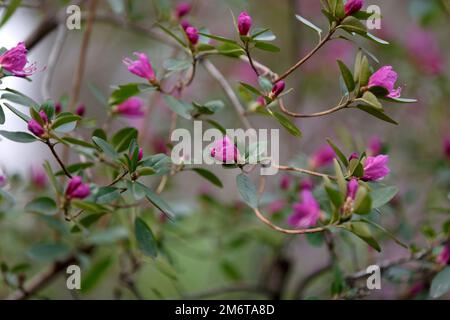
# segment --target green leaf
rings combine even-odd
[[[238,45],[236,41],[231,39],[226,38],[221,36],[213,35],[201,32],[199,32],[199,34],[208,38],[210,38],[216,40],[220,42],[229,43],[231,44]]]
[[[126,228],[124,227],[114,227],[94,233],[87,239],[89,243],[93,244],[94,245],[106,245],[113,244],[128,237],[128,232]]]
[[[370,91],[366,91],[361,98],[356,99],[356,101],[365,103],[366,104],[376,109],[382,110],[383,108],[382,104],[378,101],[377,97],[371,92]]]
[[[251,36],[252,40],[261,41],[272,41],[276,39],[276,37],[270,29],[266,28],[254,28],[251,33]]]
[[[246,175],[241,173],[236,177],[236,181],[238,190],[239,193],[244,202],[252,208],[256,209],[258,206],[258,196],[256,187],[253,183]]]
[[[138,137],[138,132],[135,128],[129,127],[128,128],[124,128],[120,130],[115,134],[113,136],[111,139],[111,143],[114,147],[117,152],[123,152],[127,150],[130,145],[131,141],[132,141]]]
[[[63,138],[62,139],[62,140],[70,144],[72,144],[88,148],[95,149],[96,149],[96,146],[86,141],[78,139],[68,136]]]
[[[261,76],[259,77],[258,78],[258,82],[261,87],[264,91],[269,92],[271,91],[273,86],[271,81],[266,77],[265,76]]]
[[[365,35],[363,35],[363,36],[368,39],[379,44],[387,45],[390,43],[386,41],[377,37],[374,35],[368,32],[367,31]]]
[[[447,266],[434,277],[431,284],[430,292],[429,294],[431,298],[436,299],[442,296],[450,291],[450,267],[448,266]]]
[[[153,258],[157,258],[157,245],[156,240],[151,230],[146,223],[139,217],[135,219],[135,235],[139,248],[144,254]]]
[[[23,0],[11,0],[8,5],[6,9],[5,9],[2,17],[0,21],[0,27],[1,27],[7,23],[14,13],[19,7],[22,1]]]
[[[220,100],[211,100],[213,101],[209,101],[202,105],[194,102],[193,106],[196,110],[198,113],[203,114],[211,115],[217,112],[225,107],[225,104]]]
[[[32,247],[29,249],[28,254],[31,258],[35,260],[48,262],[58,260],[63,258],[69,254],[70,250],[68,246],[64,244],[60,243],[48,243],[44,244],[39,244]]]
[[[376,250],[376,251],[381,252],[381,248],[378,243],[373,237],[369,229],[366,224],[367,223],[362,222],[355,221],[347,223],[341,225],[340,227],[341,227],[357,236],[364,241],[370,246]]]
[[[321,31],[323,30],[308,20],[301,16],[297,14],[295,16],[297,19],[298,20],[310,28],[318,33],[320,38],[323,31]]]
[[[415,103],[419,101],[417,99],[405,98],[393,98],[385,96],[383,97],[379,97],[382,99],[390,102],[397,103]]]
[[[368,224],[369,224],[377,229],[378,229],[383,232],[396,242],[396,243],[405,248],[408,249],[408,245],[407,245],[401,241],[392,233],[383,227],[372,221],[364,218],[362,218],[361,221],[365,222]]]
[[[265,95],[261,92],[256,88],[248,84],[243,82],[239,82],[242,87],[251,93],[252,93],[258,96],[263,95]]]
[[[193,168],[189,170],[191,170],[197,173],[204,178],[209,181],[216,186],[220,188],[223,188],[223,185],[221,181],[215,174],[210,171],[206,169],[200,168]]]
[[[37,141],[38,139],[34,136],[28,133],[24,132],[14,132],[10,131],[0,130],[0,135],[12,141],[22,143],[29,143]]]
[[[365,105],[358,105],[357,108],[368,113],[377,118],[386,122],[392,123],[393,124],[398,125],[398,123],[394,120],[388,116],[383,112],[378,109]]]
[[[42,214],[47,215],[54,215],[57,211],[57,207],[56,203],[53,199],[46,197],[42,197],[34,199],[25,206],[25,211]]]
[[[352,16],[348,16],[343,20],[341,25],[338,27],[343,29],[348,32],[352,33],[352,32],[365,36],[367,33],[367,29],[365,25],[361,23],[358,19]]]
[[[81,117],[80,117],[76,115],[68,114],[66,115],[60,116],[54,121],[52,125],[52,129],[58,132],[67,132],[68,129],[72,127],[75,128],[77,121],[81,120]],[[63,125],[63,129],[62,127],[63,131],[60,130]]]
[[[347,183],[345,179],[340,165],[337,160],[338,159],[333,159],[333,164],[339,190],[343,198],[344,198],[347,192]]]
[[[86,293],[90,291],[99,283],[102,278],[106,276],[107,271],[112,265],[113,260],[113,256],[107,254],[107,256],[98,261],[90,267],[90,268],[82,278],[81,287],[81,292]]]
[[[390,186],[390,187],[379,188],[372,191],[371,190],[372,205],[373,209],[379,208],[390,202],[395,196],[398,192],[398,188],[394,186]]]
[[[94,194],[95,203],[100,204],[110,204],[114,201],[118,199],[120,195],[119,189],[116,188],[111,186],[106,186],[108,187],[102,187],[97,190]]]
[[[270,52],[279,52],[281,49],[278,47],[272,44],[266,42],[260,41],[256,41],[255,43],[255,47],[262,50]]]
[[[72,198],[71,203],[73,206],[78,208],[87,212],[96,213],[101,213],[108,212],[107,208],[99,204],[93,202],[81,200],[79,199],[73,199]]]
[[[362,87],[368,85],[369,80],[371,75],[371,73],[368,60],[366,56],[362,56],[361,61],[361,63],[359,67],[359,78],[358,76],[359,82],[359,86]]]
[[[348,68],[341,60],[337,60],[343,79],[349,92],[352,92],[355,88],[355,84],[352,73],[351,72]]]
[[[164,95],[164,100],[171,110],[180,116],[191,121],[192,117],[190,113],[193,109],[192,105],[168,95]]]
[[[365,215],[369,214],[372,210],[372,201],[370,196],[368,193],[367,189],[361,186],[360,186],[357,191],[354,203],[354,213],[361,215]]]
[[[303,134],[301,132],[297,127],[291,120],[279,112],[271,111],[270,112],[274,117],[288,132],[297,137],[299,137]]]
[[[0,104],[0,123],[2,126],[5,122],[5,115],[2,107],[1,106]]]
[[[333,143],[331,139],[327,138],[326,140],[327,142],[334,151],[340,160],[344,165],[346,168],[348,165],[348,160],[347,158],[339,148]]]
[[[181,38],[170,30],[159,23],[155,24],[162,30],[176,41],[183,47],[187,47],[187,46]]]
[[[342,193],[339,191],[330,186],[325,186],[325,190],[329,198],[335,207],[336,208],[341,208],[344,202],[344,198]]]
[[[32,99],[21,93],[17,91],[10,89],[6,89],[11,92],[13,93],[8,93],[2,94],[1,99],[7,100],[14,103],[27,107],[31,107],[36,110],[39,110],[40,107],[39,104]]]
[[[93,135],[92,139],[100,148],[107,156],[114,160],[116,160],[119,156],[119,155],[114,149],[111,145],[104,140],[98,137],[94,136]]]
[[[168,217],[168,218],[172,219],[175,215],[174,211],[173,210],[170,206],[170,205],[165,202],[162,198],[147,187],[139,182],[134,182],[137,184],[141,187],[142,187],[149,202],[150,202]]]
[[[109,105],[116,105],[121,103],[133,96],[135,96],[147,91],[155,89],[150,85],[145,83],[128,83],[130,84],[120,85],[119,84],[118,88],[113,91],[108,101]]]
[[[67,166],[67,171],[72,174],[94,166],[94,163],[90,162],[86,162],[82,163],[77,163]],[[65,174],[64,171],[61,170],[54,174],[57,176],[61,176]]]

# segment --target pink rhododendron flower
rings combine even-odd
[[[370,156],[365,159],[364,164],[364,172],[363,181],[376,181],[381,179],[388,175],[390,171],[388,166],[389,156],[385,155],[379,155],[374,157]]]
[[[430,33],[425,30],[418,27],[415,27],[410,29],[406,38],[406,46],[412,58],[416,61],[418,66],[426,73],[432,75],[437,75],[442,73],[444,68],[444,59],[440,50],[438,43],[431,33]]]
[[[81,177],[79,176],[74,176],[69,182],[65,193],[68,198],[70,199],[74,198],[83,199],[89,196],[90,194],[90,189],[88,184],[84,184]]]
[[[361,10],[363,6],[363,0],[348,0],[345,5],[344,8],[345,14],[348,15],[346,16],[351,15]]]
[[[371,156],[375,156],[379,154],[381,152],[382,146],[380,138],[375,136],[370,139],[368,146],[367,154]]]
[[[185,31],[186,34],[191,44],[195,46],[198,42],[199,41],[199,37],[198,30],[194,27],[188,27]]]
[[[352,179],[348,182],[347,187],[347,197],[349,197],[354,200],[355,199],[358,188],[358,183],[357,179]]]
[[[137,97],[131,97],[115,107],[115,112],[120,115],[122,116],[131,117],[140,117],[144,115],[144,112],[142,108],[143,106],[143,100]]]
[[[238,161],[239,157],[239,152],[237,148],[231,140],[226,136],[223,139],[215,142],[211,150],[211,156],[217,160],[222,162],[225,163],[235,163]]]
[[[389,92],[387,96],[392,98],[396,98],[400,97],[401,93],[401,88],[393,89],[398,77],[397,73],[393,70],[392,66],[384,66],[374,73],[372,75],[369,80],[368,86],[369,88],[374,87],[381,87],[385,88]]]
[[[447,265],[450,259],[450,246],[446,244],[439,254],[436,259],[436,262],[442,265]]]
[[[301,201],[293,205],[293,213],[288,219],[288,223],[292,226],[296,228],[308,228],[317,224],[317,222],[320,216],[320,207],[318,203],[313,196],[311,190],[304,190],[300,192]]]
[[[238,25],[239,34],[243,36],[249,35],[248,34],[252,25],[252,19],[248,14],[247,12],[241,12],[239,16],[238,17],[237,25]]]
[[[279,96],[285,88],[285,82],[281,80],[282,81],[279,81],[273,86],[270,97],[273,99]]]
[[[149,59],[145,53],[135,52],[134,55],[138,57],[138,60],[133,60],[128,57],[123,59],[123,63],[127,66],[128,70],[132,73],[151,82],[156,82],[156,76]]]
[[[317,150],[313,155],[311,161],[311,165],[313,168],[317,168],[329,165],[333,160],[336,156],[334,150],[329,145],[325,145]]]
[[[191,10],[192,8],[191,4],[187,3],[181,3],[176,6],[175,13],[176,17],[180,18],[187,15]]]
[[[19,42],[17,46],[6,51],[0,55],[0,67],[5,70],[12,73],[14,75],[20,77],[24,77],[32,75],[36,70],[35,62],[27,67],[26,65],[28,61],[27,58],[27,50],[25,46],[24,42]]]
[[[43,127],[36,120],[32,119],[28,121],[28,130],[38,137],[42,137],[45,133],[45,131]]]

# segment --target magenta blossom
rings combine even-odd
[[[353,200],[355,200],[357,191],[359,186],[358,183],[357,179],[354,179],[354,178],[350,180],[347,185],[347,197],[349,197]]]
[[[123,59],[123,62],[127,67],[130,72],[153,83],[156,82],[156,76],[149,59],[146,54],[138,52],[133,53],[139,60],[133,60],[127,57]]]
[[[296,228],[308,228],[317,224],[317,222],[320,216],[320,207],[318,203],[313,196],[310,190],[304,190],[300,192],[301,201],[293,205],[293,214],[288,217],[288,223],[292,226]]]
[[[139,148],[138,155],[138,161],[141,161],[143,157],[144,153],[143,154],[143,149],[141,148]]]
[[[274,214],[283,210],[286,204],[286,202],[284,199],[280,199],[270,202],[267,206],[267,212],[270,214]]]
[[[447,265],[450,259],[450,246],[446,244],[437,257],[436,262],[442,265]]]
[[[75,114],[81,117],[83,117],[85,115],[86,109],[84,104],[80,104],[77,108],[76,107]]]
[[[61,113],[62,109],[62,104],[59,102],[58,101],[55,105],[55,114],[57,114]]]
[[[389,156],[385,155],[379,155],[374,157],[370,156],[365,159],[364,164],[364,172],[363,181],[376,181],[380,180],[389,174],[390,170],[388,166]]]
[[[231,140],[226,136],[221,140],[219,140],[214,143],[211,152],[211,156],[215,159],[224,163],[230,164],[231,163],[236,163],[240,157],[239,152],[237,148]]]
[[[252,19],[248,14],[247,12],[241,12],[239,16],[238,17],[237,25],[238,25],[239,34],[243,36],[249,35],[248,34],[252,25]]]
[[[89,196],[90,194],[90,189],[88,184],[86,184],[82,183],[82,178],[79,176],[74,176],[69,182],[65,193],[67,197],[67,198],[71,199],[74,198],[83,199]]]
[[[450,136],[444,139],[444,143],[443,145],[445,154],[450,161]]]
[[[0,57],[0,67],[5,70],[12,73],[14,75],[20,77],[24,77],[32,75],[36,70],[35,62],[27,67],[26,68],[27,61],[28,63],[27,56],[27,50],[25,46],[24,42],[19,42],[17,46],[11,49],[4,52]]]
[[[285,88],[285,82],[281,80],[282,81],[279,81],[273,86],[270,97],[273,99],[279,96]]]
[[[325,145],[317,150],[314,154],[311,160],[311,165],[313,168],[317,168],[325,166],[331,164],[336,155],[335,154],[334,150],[329,145]]]
[[[373,156],[380,154],[382,147],[381,140],[379,139],[380,138],[375,136],[370,139],[368,146],[367,154]]]
[[[38,166],[33,166],[32,165],[30,174],[31,178],[31,182],[33,186],[43,189],[47,186],[47,176],[45,172],[42,167]]]
[[[198,42],[199,41],[199,37],[198,30],[194,27],[188,27],[185,31],[186,34],[188,39],[189,39],[190,43],[195,46]]]
[[[42,137],[45,133],[45,129],[37,121],[33,119],[30,119],[28,123],[28,130],[38,137]]]
[[[344,8],[345,13],[347,16],[352,15],[356,13],[362,9],[363,5],[363,0],[348,0],[345,5]]]
[[[291,181],[290,176],[286,175],[283,175],[280,181],[280,185],[279,183],[280,189],[285,190],[289,189],[290,185],[291,185]]]
[[[175,10],[175,14],[177,18],[181,18],[181,17],[185,16],[191,11],[192,7],[189,3],[181,3],[177,5]]]
[[[184,31],[186,31],[187,28],[192,26],[190,24],[187,20],[182,20],[180,23],[181,26]]]
[[[115,107],[115,112],[120,115],[122,116],[129,117],[140,117],[144,115],[144,112],[142,108],[143,106],[143,100],[137,97],[131,97]]]
[[[401,88],[394,89],[394,86],[397,80],[398,76],[396,72],[394,71],[392,66],[384,66],[374,73],[372,75],[369,79],[368,88],[377,87],[381,87],[385,88],[388,92],[387,97],[396,98],[400,97],[401,93]]]

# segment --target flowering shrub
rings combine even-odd
[[[171,297],[172,292],[164,288],[164,275],[179,288],[193,283],[179,281],[184,265],[176,261],[175,241],[189,242],[210,233],[213,239],[195,246],[212,252],[198,254],[197,260],[218,256],[219,268],[228,282],[242,281],[241,289],[272,298],[286,297],[303,298],[308,283],[300,282],[296,292],[290,294],[285,282],[292,269],[290,265],[284,272],[278,267],[287,259],[284,255],[289,241],[306,238],[313,247],[325,246],[331,261],[322,269],[332,275],[331,290],[314,293],[319,297],[355,298],[368,291],[359,282],[358,269],[346,263],[349,253],[341,249],[346,243],[353,247],[364,245],[364,256],[383,251],[383,243],[398,246],[402,256],[411,256],[410,261],[429,262],[420,280],[409,276],[410,294],[416,296],[430,288],[433,299],[448,293],[450,279],[449,272],[448,219],[440,232],[430,228],[423,229],[430,246],[421,248],[395,230],[378,219],[386,207],[400,217],[400,194],[395,182],[396,169],[402,161],[394,151],[391,155],[373,131],[367,147],[358,144],[356,132],[351,134],[354,144],[328,138],[320,144],[310,143],[316,151],[291,160],[285,165],[258,151],[266,141],[251,146],[225,135],[226,113],[238,116],[231,126],[249,130],[265,125],[275,126],[294,138],[292,146],[279,140],[280,151],[295,147],[306,133],[298,127],[312,118],[326,119],[342,113],[351,118],[360,111],[368,115],[364,122],[402,123],[393,118],[393,105],[410,104],[416,106],[417,100],[403,97],[409,94],[420,97],[421,92],[405,86],[403,73],[391,66],[389,54],[385,54],[381,62],[365,48],[370,42],[388,51],[389,44],[371,33],[364,22],[372,16],[363,0],[322,0],[321,8],[327,31],[297,13],[298,26],[318,35],[318,41],[307,54],[285,70],[275,63],[269,68],[255,57],[266,54],[276,61],[280,48],[273,43],[277,37],[267,26],[257,27],[251,9],[230,17],[224,37],[211,22],[202,22],[189,2],[170,7],[157,0],[154,25],[148,30],[122,8],[106,21],[114,23],[121,19],[131,19],[125,24],[174,49],[159,65],[158,59],[137,48],[126,48],[135,55],[123,58],[120,70],[134,81],[117,85],[106,95],[83,79],[87,45],[80,47],[80,60],[69,99],[36,101],[7,83],[11,77],[32,81],[37,74],[45,74],[55,67],[43,61],[29,64],[25,42],[0,50],[0,125],[5,126],[14,118],[20,119],[28,130],[17,131],[1,128],[0,135],[5,139],[20,143],[39,143],[47,148],[49,160],[33,165],[29,180],[20,181],[6,172],[0,172],[0,211],[5,213],[3,221],[21,214],[40,231],[31,237],[19,235],[21,242],[27,243],[26,256],[18,253],[13,259],[0,252],[4,288],[0,289],[0,295],[15,299],[38,297],[41,289],[52,279],[39,278],[38,269],[49,264],[55,274],[74,263],[81,265],[83,272],[81,291],[85,295],[98,284],[110,267],[115,266],[119,280],[108,278],[117,296],[131,293],[137,298]],[[295,75],[302,73],[302,67],[333,41],[347,41],[355,45],[353,67],[336,57],[338,75],[329,70],[327,78],[334,77],[341,82],[341,93],[335,106],[312,113],[300,113],[286,106],[294,101]],[[223,134],[205,152],[219,163],[213,166],[200,166],[191,161],[194,155],[184,153],[179,162],[173,160],[174,141],[150,132],[150,124],[160,97],[171,116],[160,121],[171,138],[178,127],[199,121]],[[256,270],[273,278],[253,286],[257,280],[253,271],[245,280],[239,270],[239,254],[228,253],[254,240],[271,259],[266,270]],[[256,81],[229,82],[212,60],[234,62],[243,61]],[[107,110],[107,119],[90,118],[93,109],[79,98],[81,86],[89,88]],[[96,15],[105,5],[91,0],[82,43],[88,44]],[[157,283],[144,296],[138,276],[148,268],[160,274]],[[196,177],[210,184],[196,196],[197,209],[189,210],[187,202]],[[223,94],[197,89],[195,100],[189,88],[209,85],[200,72],[206,72],[223,90]],[[233,204],[214,195],[209,186],[237,191],[241,199]],[[265,176],[256,169],[276,168],[279,176]],[[175,194],[182,205],[171,197],[170,188],[176,189],[179,176],[181,192]],[[442,158],[450,159],[450,143],[446,139]],[[434,48],[432,72],[443,69],[435,66],[438,54]],[[395,279],[393,268],[395,261],[385,267]],[[5,22],[17,8],[10,5]],[[427,60],[426,53],[422,52],[413,58]],[[305,276],[308,282],[320,272]],[[256,151],[256,163],[249,160]],[[272,182],[279,184],[273,193]],[[421,50],[410,44],[411,51]],[[231,187],[230,176],[236,179]],[[419,282],[424,286],[412,289]]]

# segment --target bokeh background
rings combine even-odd
[[[392,65],[399,73],[398,83],[407,97],[417,98],[420,102],[409,105],[386,105],[387,113],[399,122],[398,126],[382,122],[358,111],[345,111],[325,117],[295,121],[304,134],[300,140],[281,130],[280,163],[303,163],[330,137],[348,153],[365,150],[371,140],[379,139],[390,158],[391,174],[386,183],[399,186],[400,192],[390,205],[384,207],[379,218],[385,226],[405,242],[424,247],[440,229],[449,214],[435,208],[449,208],[450,158],[443,148],[445,138],[450,135],[449,43],[450,5],[444,0],[371,0],[366,3],[381,6],[382,28],[372,32],[391,43],[387,47],[361,41],[362,45],[379,59],[381,65]],[[262,282],[278,292],[268,297],[285,298],[329,298],[330,284],[336,276],[335,270],[328,268],[328,248],[322,236],[287,236],[276,233],[259,224],[238,198],[234,180],[237,172],[217,168],[213,171],[222,179],[225,188],[219,189],[188,173],[173,178],[165,195],[182,218],[174,225],[168,225],[154,214],[155,232],[160,234],[167,256],[145,261],[135,276],[136,285],[145,299],[193,297],[264,298],[269,294],[259,288]],[[233,27],[230,9],[236,14],[245,9],[252,15],[255,25],[270,28],[278,37],[274,43],[283,50],[277,54],[256,52],[254,57],[278,73],[285,70],[311,49],[317,40],[317,35],[294,18],[296,12],[326,29],[326,19],[320,14],[320,1],[314,0],[193,0],[194,8],[188,19],[194,25],[208,28],[213,33],[233,38]],[[87,117],[104,120],[108,109],[94,97],[91,87],[95,85],[105,96],[111,92],[111,85],[135,81],[134,76],[128,73],[121,60],[135,51],[147,52],[157,69],[161,70],[164,60],[178,53],[172,48],[130,27],[115,24],[99,18],[95,25],[88,53],[80,100],[87,108]],[[340,96],[339,71],[336,58],[352,65],[358,48],[346,41],[336,40],[327,45],[286,82],[294,91],[286,98],[290,109],[303,112],[321,111],[335,105]],[[30,265],[25,272],[31,276],[49,261],[34,260],[28,251],[30,247],[51,237],[52,228],[68,228],[60,225],[48,226],[46,221],[19,211],[34,192],[45,193],[47,187],[33,191],[17,187],[10,183],[17,201],[16,209],[0,213],[0,260],[12,265],[25,262]],[[83,31],[68,31],[47,93],[45,88],[46,64],[58,33],[54,30],[30,49],[29,60],[37,62],[42,71],[35,74],[30,82],[19,79],[6,79],[2,85],[14,88],[39,101],[49,98],[57,101],[70,92]],[[65,280],[62,276],[40,293],[41,298],[134,298],[133,293],[120,286],[123,254],[118,243],[104,246],[93,258],[86,257],[83,269],[92,279],[86,291],[72,295],[65,287]],[[18,10],[7,24],[0,29],[0,45],[8,48],[30,37],[43,20],[55,12],[63,16],[67,1],[23,1],[30,5]],[[377,262],[409,255],[408,251],[386,238],[382,240],[383,250],[381,254],[369,249],[366,244],[350,236],[342,236],[334,243],[343,274],[351,274]],[[51,158],[46,149],[38,144],[18,144],[0,139],[0,169],[13,179],[29,181],[32,168]],[[163,100],[146,97],[152,112],[149,118],[130,122],[148,135],[144,147],[148,153],[164,151],[170,124],[170,114]],[[420,285],[406,266],[384,273],[382,290],[370,293],[366,298],[392,299],[426,297],[426,289],[411,293],[413,286]],[[213,56],[212,60],[237,91],[239,81],[257,83],[250,67],[241,60]],[[184,95],[185,100],[228,99],[203,68],[199,68],[196,80]],[[130,20],[149,28],[156,19],[154,5],[150,0],[124,1]],[[270,177],[265,204],[288,196],[278,185],[282,176]],[[122,1],[101,1],[98,11],[101,16],[119,15]],[[238,120],[227,101],[227,107],[217,117],[225,127],[236,127]],[[256,115],[249,118],[255,128],[279,128],[273,121]],[[7,111],[5,130],[26,130],[25,125]],[[274,219],[281,221],[290,209],[286,207]],[[6,285],[0,284],[0,298],[9,292]],[[291,184],[299,184],[303,178],[291,175]],[[178,1],[155,1],[173,7]],[[178,125],[190,127],[181,120]],[[124,122],[118,121],[115,126],[123,126]],[[375,69],[378,63],[371,61]]]

